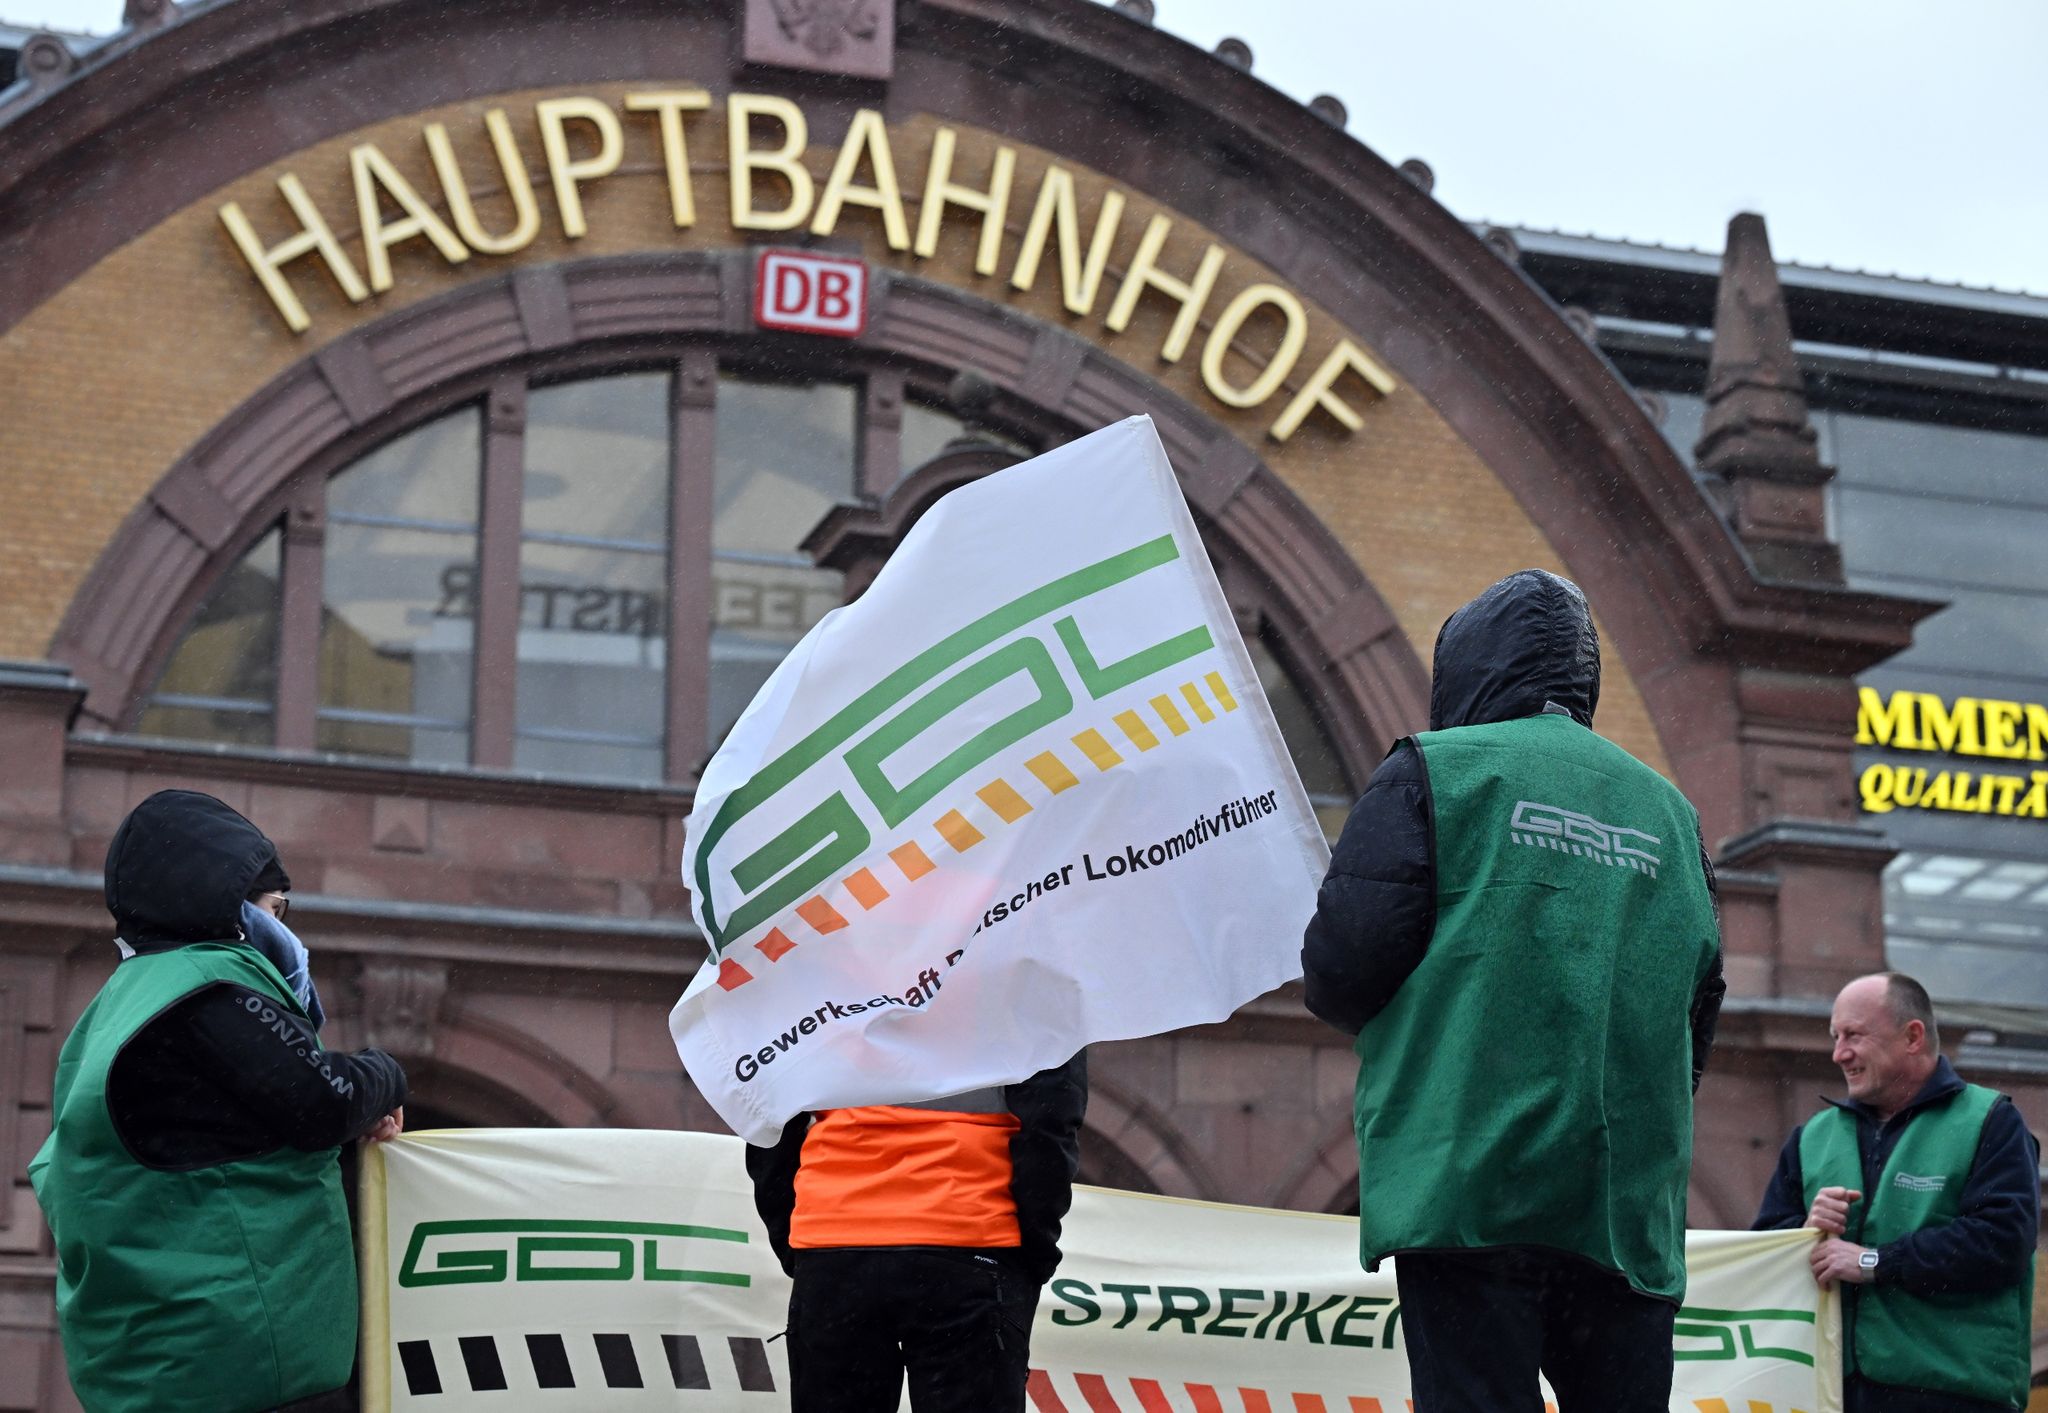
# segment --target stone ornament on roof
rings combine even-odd
[[[37,34],[28,40],[19,53],[18,65],[21,76],[27,80],[32,91],[40,93],[56,88],[77,68],[78,61],[71,49],[62,39],[50,34]]]
[[[844,49],[850,39],[859,41],[872,40],[880,28],[870,0],[771,0],[782,32],[821,59],[830,58]]]
[[[744,35],[744,59],[749,63],[885,80],[893,76],[895,9],[893,0],[747,0]]]
[[[168,25],[176,18],[177,5],[171,0],[125,0],[122,23],[124,29],[153,29]]]
[[[1784,581],[1842,584],[1840,549],[1828,538],[1824,490],[1834,471],[1820,461],[1795,352],[1786,304],[1762,217],[1745,212],[1731,220],[1718,294],[1702,431],[1695,453],[1701,469],[1725,483],[1734,527],[1764,577]]]

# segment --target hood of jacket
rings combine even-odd
[[[119,826],[110,844],[105,867],[105,897],[119,936],[135,948],[236,939],[243,935],[241,905],[261,879],[270,887],[289,887],[274,845],[252,822],[218,799],[194,791],[166,790],[144,799]]]
[[[1551,703],[1590,728],[1599,693],[1600,671],[1599,643],[1586,600],[1574,583],[1547,571],[1530,568],[1495,583],[1450,616],[1439,633],[1435,648],[1429,723],[1434,730],[1520,719],[1539,714]]]

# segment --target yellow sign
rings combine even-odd
[[[802,231],[829,238],[850,205],[877,212],[888,248],[929,260],[949,219],[979,224],[974,271],[1030,291],[1053,250],[1064,309],[1078,317],[1095,317],[1111,255],[1123,234],[1126,194],[1112,187],[1104,195],[1085,234],[1074,172],[1053,162],[1043,172],[1012,253],[1009,214],[1027,205],[1014,187],[1018,152],[998,144],[978,186],[960,180],[958,130],[938,126],[923,157],[922,181],[905,188],[889,129],[877,109],[857,111],[822,186],[804,163],[810,129],[802,106],[778,95],[735,92],[723,100],[730,227],[737,232]],[[539,236],[542,218],[531,172],[505,108],[495,108],[482,121],[498,169],[484,189],[500,181],[513,213],[508,228],[487,230],[446,124],[429,122],[420,132],[444,201],[438,209],[375,143],[360,143],[348,153],[363,266],[359,268],[296,172],[280,177],[276,186],[292,230],[269,243],[238,201],[222,205],[219,219],[288,328],[303,333],[313,322],[290,277],[322,266],[350,303],[361,303],[394,287],[393,249],[420,241],[450,264],[520,252]],[[1157,355],[1170,364],[1188,355],[1209,313],[1198,362],[1205,390],[1226,406],[1243,410],[1268,404],[1303,359],[1310,320],[1298,294],[1268,281],[1250,284],[1211,315],[1209,307],[1231,257],[1212,241],[1190,272],[1170,273],[1159,264],[1175,220],[1154,214],[1129,250],[1101,323],[1110,336],[1126,331],[1142,298],[1165,299],[1178,307]],[[692,228],[697,220],[689,118],[718,107],[706,89],[628,92],[619,106],[589,95],[544,99],[532,107],[560,231],[572,241],[588,234],[583,190],[622,168],[630,143],[658,144],[675,228]],[[1317,411],[1355,432],[1363,420],[1349,400],[1362,390],[1387,397],[1397,385],[1372,356],[1348,338],[1337,339],[1267,427],[1283,443]],[[1234,381],[1224,357],[1254,318],[1278,336],[1249,381]]]
[[[1949,703],[1932,693],[1897,691],[1886,697],[1870,687],[1861,687],[1856,744],[1900,750],[2032,761],[2048,760],[2048,705],[1962,696]],[[2028,776],[1874,763],[1863,768],[1858,782],[1863,808],[1874,814],[1909,808],[2048,819],[2048,771],[2034,771]]]

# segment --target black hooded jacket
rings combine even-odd
[[[151,1168],[189,1170],[243,1160],[285,1148],[316,1152],[358,1138],[405,1101],[407,1085],[397,1060],[374,1048],[349,1055],[322,1051],[312,1026],[296,1016],[278,1017],[275,1006],[243,1004],[256,993],[238,985],[219,982],[182,998],[139,1030],[118,1055],[108,1077],[108,1102],[114,1127],[135,1160]],[[252,823],[217,798],[175,789],[150,796],[125,819],[110,844],[105,871],[106,901],[121,940],[139,955],[205,942],[241,939],[241,903],[253,892],[290,886],[273,845]]]
[[[1375,772],[1340,836],[1303,943],[1305,1004],[1317,1016],[1353,1036],[1380,1013],[1423,959],[1431,942],[1436,918],[1436,854],[1427,776],[1419,749],[1404,737]],[[1521,719],[1545,712],[1562,713],[1590,729],[1601,686],[1599,644],[1588,606],[1576,585],[1544,570],[1524,570],[1493,585],[1446,620],[1435,647],[1430,710],[1432,730]],[[1695,995],[1692,1010],[1694,1088],[1704,1071],[1725,987],[1719,949]],[[1714,870],[1702,842],[1700,861],[1710,896],[1716,893]]]

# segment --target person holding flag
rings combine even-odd
[[[1040,1291],[1058,1266],[1061,1224],[1070,1204],[1087,1089],[1085,1053],[1020,1083],[907,1104],[859,1106],[797,1116],[773,1146],[746,1149],[758,1209],[784,1271],[793,1277],[788,1329],[792,1413],[895,1413],[907,1378],[913,1413],[1023,1413],[1030,1331]]]
[[[705,769],[687,825],[682,872],[710,955],[670,1014],[677,1049],[700,1092],[749,1144],[758,1208],[794,1284],[787,1328],[798,1413],[894,1409],[906,1376],[916,1413],[985,1413],[1023,1408],[1030,1313],[1058,1258],[1087,1090],[1085,1047],[1219,1020],[1297,975],[1293,947],[1329,853],[1155,429],[1137,416],[949,492],[926,510],[857,600],[825,616],[774,671]]]
[[[1429,732],[1397,742],[1346,823],[1302,946],[1306,1006],[1356,1039],[1361,1253],[1368,1270],[1392,1255],[1418,1413],[1541,1413],[1538,1372],[1550,1378],[1561,1413],[1663,1413],[1671,1397],[1674,1317],[1683,1294],[1685,1203],[1691,1156],[1692,1108],[1724,990],[1713,874],[1694,809],[1671,783],[1590,729],[1600,684],[1598,638],[1583,594],[1561,576],[1529,569],[1498,582],[1448,618],[1436,641]]]

